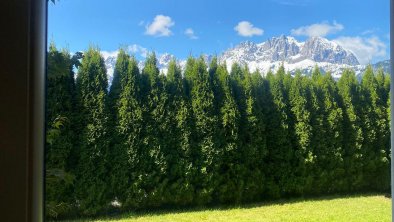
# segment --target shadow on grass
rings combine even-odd
[[[162,208],[158,208],[150,210],[143,210],[127,211],[112,213],[105,216],[101,216],[93,218],[81,218],[73,221],[75,222],[90,221],[99,220],[110,221],[124,219],[136,219],[141,217],[152,216],[163,216],[167,214],[171,214],[190,213],[204,211],[222,211],[236,209],[249,209],[267,206],[292,204],[297,203],[304,202],[323,201],[327,201],[336,199],[341,198],[354,198],[375,196],[379,195],[381,196],[383,195],[387,198],[391,198],[388,194],[384,193],[361,193],[357,194],[338,194],[322,196],[310,196],[306,197],[286,198],[275,200],[270,200],[251,203],[239,204],[228,204],[214,205],[202,206],[180,207]]]

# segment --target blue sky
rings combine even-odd
[[[225,1],[205,0],[192,1],[186,0],[113,0],[109,1],[91,0],[61,0],[55,4],[49,3],[48,31],[49,39],[54,40],[57,46],[66,47],[71,51],[85,50],[91,44],[97,44],[103,51],[112,52],[123,46],[131,46],[138,57],[147,50],[153,50],[159,53],[167,52],[174,55],[178,58],[184,58],[191,54],[198,55],[203,53],[210,54],[217,54],[243,41],[249,40],[258,43],[282,34],[293,36],[302,42],[310,36],[321,36],[335,41],[354,52],[361,63],[376,62],[389,57],[389,0],[383,0],[251,0],[229,0]]]

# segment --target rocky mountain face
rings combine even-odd
[[[305,59],[311,59],[316,62],[325,62],[337,64],[359,65],[357,58],[349,51],[344,49],[336,43],[323,38],[318,37],[314,37],[309,39],[304,43],[300,52],[301,57]]]
[[[112,83],[114,70],[116,62],[117,57],[115,56],[110,56],[108,57],[104,57],[104,60],[107,71],[108,80],[109,84]]]
[[[339,77],[342,70],[346,68],[354,68],[358,72],[363,69],[353,53],[345,49],[336,43],[320,37],[313,37],[303,42],[299,42],[293,37],[283,35],[279,37],[274,37],[262,43],[257,44],[250,42],[244,42],[224,52],[220,57],[220,61],[226,63],[229,68],[235,62],[248,65],[251,70],[258,69],[262,74],[266,73],[270,70],[275,71],[284,63],[285,69],[293,73],[298,69],[307,74],[311,72],[316,64],[325,72],[330,72],[335,76]]]
[[[283,64],[286,70],[293,74],[297,69],[306,75],[310,74],[316,65],[324,72],[331,72],[334,78],[339,78],[344,69],[351,68],[359,75],[365,70],[366,65],[360,65],[355,55],[334,42],[321,37],[313,37],[308,39],[304,42],[300,42],[290,36],[283,36],[275,37],[261,43],[256,43],[249,41],[243,42],[238,45],[223,52],[218,58],[219,62],[225,63],[230,70],[233,63],[246,64],[252,72],[257,70],[264,75],[270,70],[274,72]],[[162,73],[166,73],[169,62],[175,57],[167,52],[158,56],[158,67]],[[104,59],[108,72],[110,83],[112,80],[113,72],[116,60],[116,56],[110,56]],[[373,65],[374,68],[383,67],[384,71],[389,71],[389,61],[383,61]],[[203,55],[204,59],[208,64],[213,57],[208,55]],[[186,59],[177,61],[184,70]],[[143,61],[139,61],[139,66],[142,71],[143,66]]]
[[[262,43],[258,44],[248,41],[240,44],[232,49],[225,51],[221,57],[222,61],[233,60],[239,60],[238,62],[266,61],[273,62],[287,62],[293,64],[308,59],[317,62],[325,62],[337,64],[360,65],[357,59],[351,52],[344,49],[336,43],[320,37],[313,37],[304,42],[299,42],[292,37],[288,37],[283,35],[279,37],[274,37]]]
[[[390,64],[390,60],[383,60],[385,61],[381,61],[374,64],[372,66],[375,70],[378,69],[384,69],[382,70],[386,73],[390,73],[390,68],[391,68]]]

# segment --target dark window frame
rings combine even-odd
[[[44,221],[44,168],[45,114],[45,88],[46,66],[47,26],[47,0],[7,0],[0,3],[1,18],[0,22],[2,29],[0,37],[1,48],[0,52],[1,56],[0,63],[1,71],[0,80],[3,84],[0,88],[0,102],[1,106],[0,125],[0,191],[1,221],[16,221],[20,222],[27,221]]]

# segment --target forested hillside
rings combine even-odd
[[[261,73],[251,71],[245,66],[234,64],[230,71],[215,58],[207,65],[202,58],[188,58],[184,73],[174,60],[170,62],[166,76],[160,73],[154,53],[148,55],[143,69],[139,70],[137,60],[120,48],[115,67],[113,82],[109,88],[104,60],[97,47],[91,47],[82,54],[71,56],[66,50],[60,51],[51,43],[48,54],[47,103],[47,146],[46,159],[47,175],[55,175],[46,181],[47,215],[51,217],[73,215],[94,215],[116,208],[129,209],[250,202],[284,197],[333,193],[349,193],[363,191],[387,191],[390,186],[389,76],[382,71],[374,72],[372,67],[368,67],[359,82],[352,70],[345,70],[337,82],[329,73],[321,74],[317,66],[310,77],[299,72],[293,77],[281,67],[276,73],[268,73],[262,77]]]

